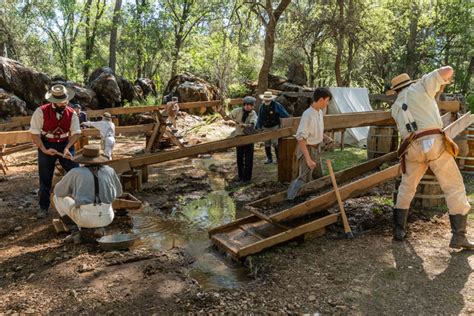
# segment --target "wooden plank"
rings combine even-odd
[[[452,116],[451,113],[448,112],[441,116],[441,119],[443,123],[443,127],[449,126],[448,125],[451,123],[452,119],[451,121]]]
[[[129,161],[125,159],[119,159],[115,160],[111,160],[106,163],[108,165],[113,168],[116,172],[117,174],[121,174],[127,172],[132,171],[132,167],[130,165]]]
[[[334,190],[332,190],[307,201],[285,210],[269,216],[271,218],[276,221],[281,221],[293,219],[329,208],[336,203],[336,196]],[[373,174],[339,188],[340,194],[342,199],[345,199],[358,196],[377,185],[393,179],[401,174],[400,171],[400,165],[397,164],[384,170]]]
[[[29,143],[20,145],[10,148],[4,149],[4,150],[0,152],[0,157],[1,157],[12,154],[18,152],[23,151],[23,150],[35,147],[36,146],[32,143]]]
[[[5,131],[20,127],[27,125],[29,125],[29,120],[27,124],[24,124],[20,121],[12,121],[10,122],[0,123],[0,131]]]
[[[454,122],[448,125],[444,130],[446,134],[447,135],[451,138],[453,139],[459,134],[472,124],[474,123],[474,115],[471,114],[471,112],[468,112],[459,118]]]
[[[346,182],[354,178],[370,171],[378,167],[387,162],[392,162],[397,160],[397,156],[396,152],[392,152],[347,169],[335,173],[337,182],[342,183]],[[301,187],[298,196],[304,195],[330,186],[331,182],[330,176],[328,175],[305,184]],[[260,207],[270,205],[285,200],[287,197],[287,191],[283,191],[268,197],[266,197],[248,204],[245,206],[256,207]]]
[[[165,108],[165,103],[161,105],[144,106],[130,107],[122,107],[108,108],[97,110],[93,110],[83,111],[87,114],[88,118],[94,118],[99,117],[103,115],[103,113],[108,112],[113,115],[128,114],[136,114],[148,112],[152,112],[157,110]],[[216,106],[220,104],[220,100],[216,100],[214,101],[203,101],[193,102],[179,103],[180,110],[190,109],[202,107],[212,107]],[[25,125],[29,125],[31,120],[31,116],[23,116],[19,117],[12,117],[12,123],[6,123],[5,127],[10,128]],[[238,98],[236,99],[231,99],[228,103],[232,105],[235,104],[242,104],[242,98]],[[3,125],[0,125],[0,130],[3,130]]]
[[[145,153],[149,153],[154,146],[156,139],[160,130],[161,123],[157,120],[157,121],[154,125],[152,132],[145,149]]]
[[[22,143],[31,142],[31,135],[29,131],[8,131],[6,132],[0,132],[0,145],[9,144],[15,144]],[[143,125],[125,126],[120,126],[116,128],[116,134],[128,135],[132,135],[145,133],[153,128],[153,124],[147,124]],[[80,132],[86,136],[99,136],[100,134],[99,130],[94,128],[84,129]]]
[[[222,225],[208,230],[209,237],[212,235],[224,232],[227,230],[232,228],[236,226],[242,225],[248,223],[252,223],[257,221],[261,221],[257,216],[253,215],[248,215],[250,216],[243,217],[227,224]]]
[[[140,155],[130,158],[126,158],[134,169],[142,166],[149,165],[196,155],[199,154],[203,154],[219,150],[264,141],[276,138],[286,137],[294,133],[294,128],[283,128],[277,130],[232,138],[218,141],[210,142],[175,150],[157,153]]]
[[[114,209],[137,209],[141,207],[142,206],[142,202],[140,201],[134,201],[126,199],[118,198],[116,198],[112,203],[113,210]]]
[[[255,243],[251,245],[243,247],[237,250],[237,256],[240,258],[246,257],[246,256],[260,252],[268,248],[280,243],[287,241],[304,234],[313,231],[320,229],[338,221],[339,213],[335,213],[324,217],[299,226],[283,232]]]
[[[174,145],[179,147],[180,148],[184,148],[184,146],[172,132],[167,129],[166,128],[165,132],[164,132],[167,137],[169,137],[169,138]]]
[[[388,126],[396,124],[390,112],[380,111],[369,111],[367,112],[358,112],[338,114],[334,114],[324,115],[324,125],[325,131],[328,131],[336,129],[341,129],[366,126]],[[291,117],[282,119],[282,127],[292,127],[297,128],[301,117]]]

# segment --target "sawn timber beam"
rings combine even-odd
[[[31,133],[28,131],[10,131],[8,132],[0,132],[0,145],[11,144],[15,144],[22,143],[31,142]],[[116,134],[132,135],[139,134],[143,134],[149,131],[151,131],[154,125],[153,123],[149,124],[128,126],[120,126],[116,127]],[[100,135],[99,130],[94,128],[84,129],[81,131],[82,135],[89,136],[96,136]]]
[[[138,168],[144,166],[187,157],[201,154],[210,153],[218,150],[260,142],[272,139],[286,137],[294,134],[296,129],[289,127],[272,131],[259,133],[255,134],[216,141],[206,143],[175,150],[149,154],[138,155],[134,157],[121,159],[113,161],[108,165],[114,168],[119,165],[121,170],[125,164],[128,163],[131,168]]]
[[[118,107],[84,111],[87,114],[88,118],[92,118],[99,117],[103,115],[103,113],[108,112],[113,115],[128,114],[136,114],[150,112],[161,109],[165,108],[164,104],[160,105],[148,106],[126,107]],[[179,103],[180,110],[190,109],[204,107],[215,107],[221,104],[221,100],[217,100],[213,101],[203,101],[193,102]],[[25,125],[29,125],[31,120],[31,116],[18,116],[16,117],[12,117],[12,122],[9,122],[0,124],[0,128],[4,129],[5,128],[21,126]],[[237,99],[231,99],[229,102],[230,105],[241,104],[243,99],[239,98]]]

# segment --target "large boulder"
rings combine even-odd
[[[137,92],[134,86],[131,82],[123,77],[119,76],[115,76],[120,90],[122,103],[122,107],[124,105],[124,101],[132,102],[133,100],[138,98]]]
[[[102,67],[97,69],[90,75],[89,80],[88,86],[96,93],[99,104],[99,108],[107,108],[120,107],[122,104],[122,100],[121,91],[119,85],[115,76],[113,72],[110,68],[106,67]]]
[[[136,89],[142,92],[141,95],[142,98],[145,99],[151,94],[155,97],[157,97],[156,85],[155,85],[154,81],[148,78],[138,78],[134,83],[135,87],[140,89]]]
[[[50,78],[44,73],[35,71],[14,60],[3,57],[0,57],[0,87],[9,92],[12,93],[22,100],[26,101],[26,107],[33,111],[38,106],[44,103],[44,97],[50,85]]]
[[[0,118],[6,119],[7,117],[18,116],[27,116],[27,107],[26,102],[22,100],[16,96],[9,93],[3,89],[0,88]]]
[[[180,103],[203,101],[219,100],[220,91],[217,87],[194,75],[189,73],[183,73],[175,76],[169,81],[165,89],[166,100],[173,96],[177,96]],[[190,112],[203,114],[207,109],[203,107],[199,109]]]
[[[289,82],[299,86],[305,86],[307,83],[307,76],[304,67],[304,65],[298,62],[293,62],[288,65],[287,76]]]
[[[184,73],[179,75],[174,76],[168,83],[165,89],[165,95],[177,96],[180,103],[190,102],[205,101],[217,100],[219,97],[219,89],[215,86],[200,78],[192,74],[188,73]]]

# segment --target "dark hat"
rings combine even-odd
[[[83,148],[82,154],[77,156],[73,159],[74,162],[89,165],[97,165],[102,164],[110,160],[109,159],[108,157],[100,153],[100,147],[95,145],[85,145]]]
[[[242,102],[244,103],[242,104],[250,104],[255,105],[256,101],[257,100],[253,97],[251,96],[247,96],[245,97],[244,97]]]

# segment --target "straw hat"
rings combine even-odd
[[[390,90],[386,91],[388,95],[392,94],[397,90],[409,85],[416,81],[411,80],[411,79],[407,73],[403,73],[395,77],[391,80],[391,85]]]
[[[45,99],[50,102],[55,103],[60,103],[71,100],[74,97],[75,93],[73,89],[67,88],[64,85],[58,84],[51,86],[50,92],[49,90],[45,95]]]
[[[112,119],[112,115],[108,112],[104,112],[102,116],[102,118],[107,119],[105,120],[110,120]]]
[[[265,91],[264,94],[260,94],[259,97],[260,99],[265,101],[265,100],[269,101],[267,100],[273,100],[278,96],[274,96],[271,91]]]
[[[108,157],[100,153],[100,148],[99,146],[91,145],[85,145],[83,148],[82,154],[77,156],[73,159],[74,162],[89,165],[95,165],[102,164],[108,161],[109,161]]]

